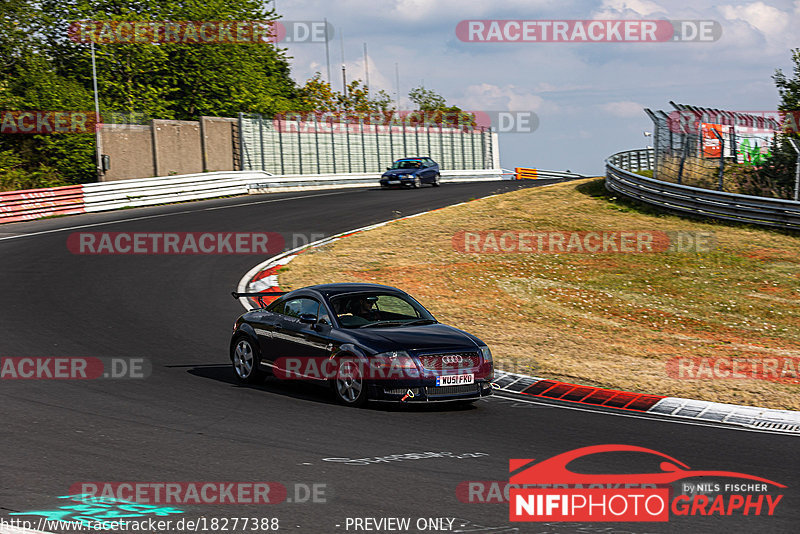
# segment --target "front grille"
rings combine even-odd
[[[426,388],[428,397],[447,396],[455,395],[478,394],[479,392],[479,384],[466,384],[468,385],[452,386],[435,386]]]
[[[478,353],[465,352],[459,353],[431,354],[420,355],[420,360],[424,369],[428,370],[453,371],[473,369],[479,366],[480,359]]]

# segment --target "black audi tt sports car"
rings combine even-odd
[[[449,401],[473,401],[492,393],[493,365],[491,352],[485,343],[471,334],[439,322],[418,302],[406,293],[396,288],[376,284],[343,283],[311,286],[285,293],[268,305],[247,312],[236,320],[230,345],[230,355],[236,379],[254,384],[270,374],[282,379],[312,380],[329,383],[339,401],[347,405],[360,406],[368,400],[413,402]],[[264,293],[233,293],[234,298],[262,298]]]

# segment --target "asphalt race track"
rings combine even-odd
[[[172,255],[72,255],[66,248],[67,236],[79,226],[86,231],[174,232],[208,231],[334,233],[475,198],[547,182],[525,183],[507,181],[463,184],[404,191],[365,189],[301,192],[214,200],[0,226],[0,357],[111,357],[144,358],[152,364],[152,376],[137,380],[0,380],[0,518],[37,520],[39,516],[14,516],[10,513],[59,509],[75,483],[98,481],[176,481],[279,482],[287,488],[290,501],[271,505],[174,505],[185,513],[158,519],[246,517],[279,518],[281,531],[305,534],[355,532],[352,518],[374,517],[455,518],[451,532],[531,533],[606,532],[796,532],[800,523],[800,467],[797,437],[637,416],[611,414],[542,402],[493,397],[468,408],[444,406],[346,408],[335,404],[328,390],[309,385],[269,381],[255,388],[235,385],[227,353],[232,322],[244,310],[230,295],[243,274],[265,258],[241,255],[190,256]],[[508,481],[508,460],[514,458],[544,459],[581,446],[616,443],[652,448],[679,459],[694,469],[736,471],[774,480],[788,486],[774,516],[673,516],[668,523],[510,523],[507,503],[462,503],[455,492],[462,481]],[[655,467],[649,457],[623,462],[612,455],[604,464],[586,465],[597,472],[649,472]],[[362,459],[421,452],[452,453],[350,464],[325,458]],[[315,484],[321,492],[313,503],[303,488]]]

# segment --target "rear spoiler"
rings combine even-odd
[[[247,297],[256,299],[262,307],[267,307],[263,300],[264,297],[273,296],[281,296],[286,294],[288,292],[271,291],[269,292],[246,292],[242,293],[236,292],[232,292],[231,295],[236,299]]]

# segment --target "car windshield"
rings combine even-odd
[[[413,324],[428,324],[436,322],[430,313],[413,299],[405,295],[374,292],[361,292],[339,295],[331,299],[332,306],[340,325],[344,328],[387,327],[395,327]]]
[[[391,169],[414,169],[424,166],[420,160],[398,160],[392,165]]]

